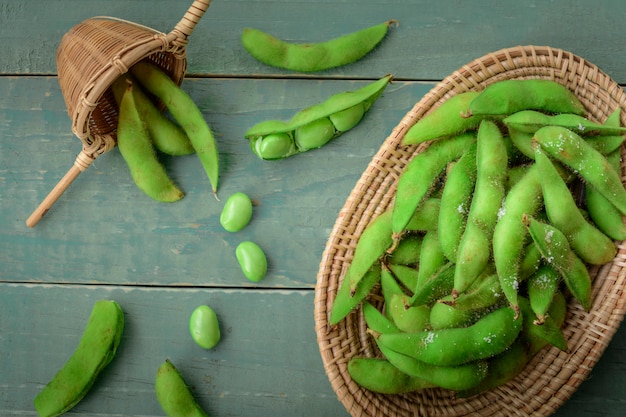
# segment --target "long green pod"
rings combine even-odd
[[[515,317],[516,313],[512,308],[506,306],[488,314],[471,326],[459,328],[451,328],[413,333],[382,334],[378,336],[378,341],[392,350],[436,366],[455,366],[492,357],[506,350],[516,339],[521,329],[523,320]]]
[[[395,265],[412,266],[417,264],[420,258],[423,235],[412,233],[408,233],[401,238],[387,258],[387,261],[391,266]]]
[[[469,105],[469,115],[510,115],[522,110],[536,110],[554,113],[568,113],[584,115],[586,111],[583,105],[574,93],[563,85],[555,81],[542,79],[511,79],[499,81],[489,85]]]
[[[61,415],[75,406],[87,393],[103,369],[111,362],[114,357],[120,342],[124,327],[124,314],[119,304],[111,300],[97,300],[94,305],[78,345],[71,356],[64,365],[48,383],[37,395],[34,400],[35,407],[40,417],[51,417]]]
[[[556,126],[546,126],[535,132],[534,139],[550,156],[559,161],[594,187],[619,210],[622,214],[626,214],[626,191],[619,175],[605,156],[596,150],[577,134],[568,129]]]
[[[299,72],[316,72],[350,64],[362,58],[374,49],[384,38],[388,32],[389,27],[398,22],[394,20],[391,20],[348,34],[319,43],[293,43],[282,40],[266,32],[252,28],[244,28],[241,36],[241,40],[244,47],[254,58],[267,65]]]
[[[155,65],[142,61],[132,66],[130,71],[148,91],[162,101],[173,117],[180,125],[187,135],[206,173],[211,185],[213,193],[216,195],[219,182],[219,156],[215,138],[199,109],[189,95],[175,84],[168,76]]]
[[[157,399],[161,407],[168,417],[209,417],[208,413],[204,411],[198,403],[178,370],[168,358],[160,366],[157,371],[155,379],[155,391]]]
[[[372,304],[369,301],[365,300],[362,304],[363,317],[368,328],[378,333],[389,333],[402,332],[393,322],[393,321],[386,316]]]
[[[339,288],[330,311],[329,322],[330,325],[336,325],[342,320],[362,302],[370,293],[374,286],[380,282],[381,274],[381,266],[380,262],[376,262],[370,268],[352,291],[349,280],[344,279]]]
[[[393,209],[392,224],[392,230],[394,234],[401,234],[418,208],[423,202],[432,189],[436,179],[442,174],[448,163],[458,159],[469,146],[477,140],[474,133],[466,133],[446,140],[435,142],[422,152],[414,156],[412,160],[408,162],[398,181]]]
[[[569,188],[556,169],[548,156],[538,146],[535,151],[535,160],[538,166],[542,180],[542,185],[544,204],[547,216],[551,224],[565,234],[572,248],[583,261],[595,265],[601,265],[610,261],[616,256],[617,248],[613,241],[583,217]]]
[[[552,115],[533,110],[525,110],[514,113],[503,119],[503,123],[508,126],[512,126],[516,129],[526,133],[534,133],[542,127],[549,126],[559,126],[571,130],[580,135],[605,135],[609,136],[616,135],[622,135],[626,133],[626,128],[622,127],[596,123],[581,115],[564,113],[560,114]]]
[[[441,298],[449,294],[453,290],[455,264],[451,262],[448,262],[417,287],[413,295],[410,300],[410,306],[431,305]]]
[[[560,273],[568,289],[585,310],[589,311],[591,304],[591,279],[588,271],[585,265],[571,248],[566,236],[557,228],[549,224],[541,222],[531,216],[524,216],[523,223],[528,229],[530,235],[540,251],[544,259]]]
[[[441,204],[441,198],[431,197],[426,199],[414,213],[404,229],[409,232],[425,232],[437,230],[440,222],[438,222]]]
[[[400,394],[435,387],[435,385],[421,378],[409,375],[401,371],[387,360],[382,358],[360,357],[353,357],[348,362],[348,372],[353,381],[362,387],[377,393],[388,394]]]
[[[449,262],[442,250],[439,241],[437,230],[426,232],[423,238],[418,269],[417,283],[414,288],[414,292],[423,287],[430,277],[437,273],[445,264]]]
[[[407,293],[412,295],[418,287],[419,269],[415,267],[411,266],[395,264],[388,264],[387,266],[395,278],[408,290]]]
[[[339,136],[356,125],[379,97],[393,78],[390,74],[357,90],[340,93],[333,95],[323,102],[303,109],[294,115],[289,121],[267,120],[256,124],[246,131],[244,137],[249,140],[252,151],[261,159],[280,159],[320,147],[331,140]],[[352,118],[356,112],[357,116],[350,124],[341,123],[345,117]]]

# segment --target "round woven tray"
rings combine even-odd
[[[431,389],[404,395],[381,395],[362,388],[352,381],[347,371],[347,362],[354,356],[381,356],[367,332],[361,310],[357,309],[335,327],[328,325],[329,313],[343,276],[352,258],[356,243],[367,224],[393,203],[395,186],[407,163],[415,154],[424,150],[429,145],[403,146],[401,142],[406,132],[417,120],[452,96],[468,90],[481,90],[487,85],[503,79],[539,78],[553,80],[566,86],[575,92],[587,109],[589,118],[601,123],[618,107],[622,108],[622,124],[626,124],[626,96],[618,84],[594,65],[571,53],[554,48],[538,46],[519,46],[490,53],[463,66],[440,82],[411,109],[389,135],[360,178],[340,212],[323,253],[317,279],[314,312],[317,338],[326,373],[339,399],[352,416],[523,416],[549,416],[566,401],[586,378],[601,356],[623,319],[626,309],[626,244],[619,242],[617,255],[612,263],[589,270],[593,279],[592,310],[587,313],[576,302],[570,302],[564,329],[569,348],[568,353],[552,347],[540,351],[516,378],[503,386],[467,399],[456,399],[453,392],[442,389]],[[382,306],[381,294],[373,293],[370,300],[377,306]],[[626,170],[625,162],[621,162],[622,179]]]

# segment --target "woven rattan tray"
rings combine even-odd
[[[344,273],[351,260],[357,240],[368,223],[392,204],[397,180],[410,159],[429,144],[406,147],[400,143],[406,131],[421,117],[453,95],[469,90],[480,90],[489,84],[503,79],[541,78],[557,81],[574,91],[586,107],[589,118],[602,123],[618,106],[626,112],[626,97],[620,86],[596,66],[569,52],[549,47],[533,46],[519,46],[490,53],[463,66],[440,82],[411,109],[389,135],[360,178],[339,214],[324,251],[317,279],[314,310],[317,338],[326,373],[337,396],[352,416],[530,416],[549,416],[564,403],[587,377],[601,356],[620,324],[626,311],[626,244],[619,242],[617,255],[612,263],[590,270],[593,280],[593,303],[591,311],[587,313],[576,303],[570,303],[564,329],[570,351],[563,352],[556,348],[544,348],[515,379],[503,386],[467,399],[456,399],[451,391],[434,389],[403,395],[381,395],[363,389],[352,381],[347,371],[347,362],[354,356],[378,356],[379,352],[365,330],[366,326],[359,308],[332,329],[328,323],[329,313]],[[380,307],[382,300],[378,294],[373,294],[371,300]],[[622,124],[626,125],[626,113],[622,112]],[[626,169],[622,161],[622,178]]]

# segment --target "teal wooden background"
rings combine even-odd
[[[324,372],[316,341],[313,319],[313,292],[321,255],[332,226],[349,193],[374,154],[399,120],[436,82],[469,61],[497,49],[523,44],[548,45],[577,53],[597,65],[622,84],[626,84],[624,57],[626,5],[622,0],[604,1],[382,1],[366,0],[324,1],[214,0],[192,36],[188,49],[188,77],[181,86],[193,97],[218,137],[221,162],[220,203],[212,197],[208,182],[195,156],[171,158],[164,162],[187,196],[173,205],[154,203],[134,187],[117,149],[100,157],[71,187],[34,230],[24,226],[28,216],[72,164],[81,144],[73,135],[56,76],[55,53],[62,35],[74,25],[91,16],[109,15],[137,22],[166,32],[172,29],[189,5],[189,0],[8,0],[0,3],[0,416],[35,415],[31,400],[74,350],[94,300],[113,297],[125,308],[127,325],[118,356],[84,400],[70,414],[81,416],[163,416],[153,395],[152,382],[157,366],[168,356],[180,368],[211,416],[347,416]],[[337,92],[354,89],[389,72],[397,78],[358,127],[322,149],[278,162],[259,161],[250,151],[242,134],[256,122],[269,118],[287,119],[304,106],[314,104]],[[258,64],[239,44],[242,28],[254,26],[293,41],[320,41],[395,17],[400,23],[373,53],[355,64],[314,75],[295,74]],[[623,416],[626,412],[626,330],[620,329],[589,378],[555,416]],[[210,352],[197,348],[187,333],[187,318],[195,306],[206,303],[215,307],[223,326],[224,341]],[[251,225],[237,234],[223,232],[217,219],[228,194],[243,190],[257,201]],[[255,240],[265,248],[271,265],[266,280],[253,285],[244,279],[234,257],[234,249],[241,240]]]

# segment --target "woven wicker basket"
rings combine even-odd
[[[58,80],[72,123],[72,131],[82,142],[82,149],[71,168],[25,222],[30,227],[34,227],[81,172],[85,171],[97,157],[115,147],[118,109],[110,87],[114,81],[136,63],[142,60],[147,60],[161,68],[179,86],[182,82],[186,69],[186,47],[189,37],[200,19],[209,7],[210,0],[195,0],[173,30],[166,34],[135,23],[110,17],[94,17],[77,24],[64,35],[57,51]]]
[[[620,324],[626,311],[626,243],[618,243],[618,254],[612,263],[590,270],[593,281],[593,306],[588,314],[575,302],[569,302],[564,332],[568,340],[569,352],[563,352],[556,348],[544,348],[515,379],[503,386],[467,399],[456,399],[451,391],[434,389],[403,395],[382,395],[363,389],[352,381],[347,371],[347,362],[354,356],[380,356],[375,344],[367,334],[361,310],[357,309],[338,325],[332,328],[328,324],[329,313],[344,273],[352,258],[356,242],[367,224],[393,203],[396,182],[411,157],[426,148],[428,143],[405,148],[401,143],[404,134],[417,120],[453,95],[469,90],[480,90],[490,83],[506,79],[539,78],[554,80],[570,88],[586,106],[589,118],[601,122],[618,107],[622,107],[622,124],[626,124],[626,96],[620,87],[596,66],[569,52],[548,47],[519,46],[490,53],[460,68],[437,85],[414,106],[393,130],[362,175],[339,214],[324,251],[317,279],[314,314],[320,351],[327,375],[339,399],[352,416],[522,416],[548,416],[566,401],[586,378],[604,351]],[[371,301],[379,307],[383,304],[380,294],[371,294]],[[622,161],[622,179],[626,169]]]

